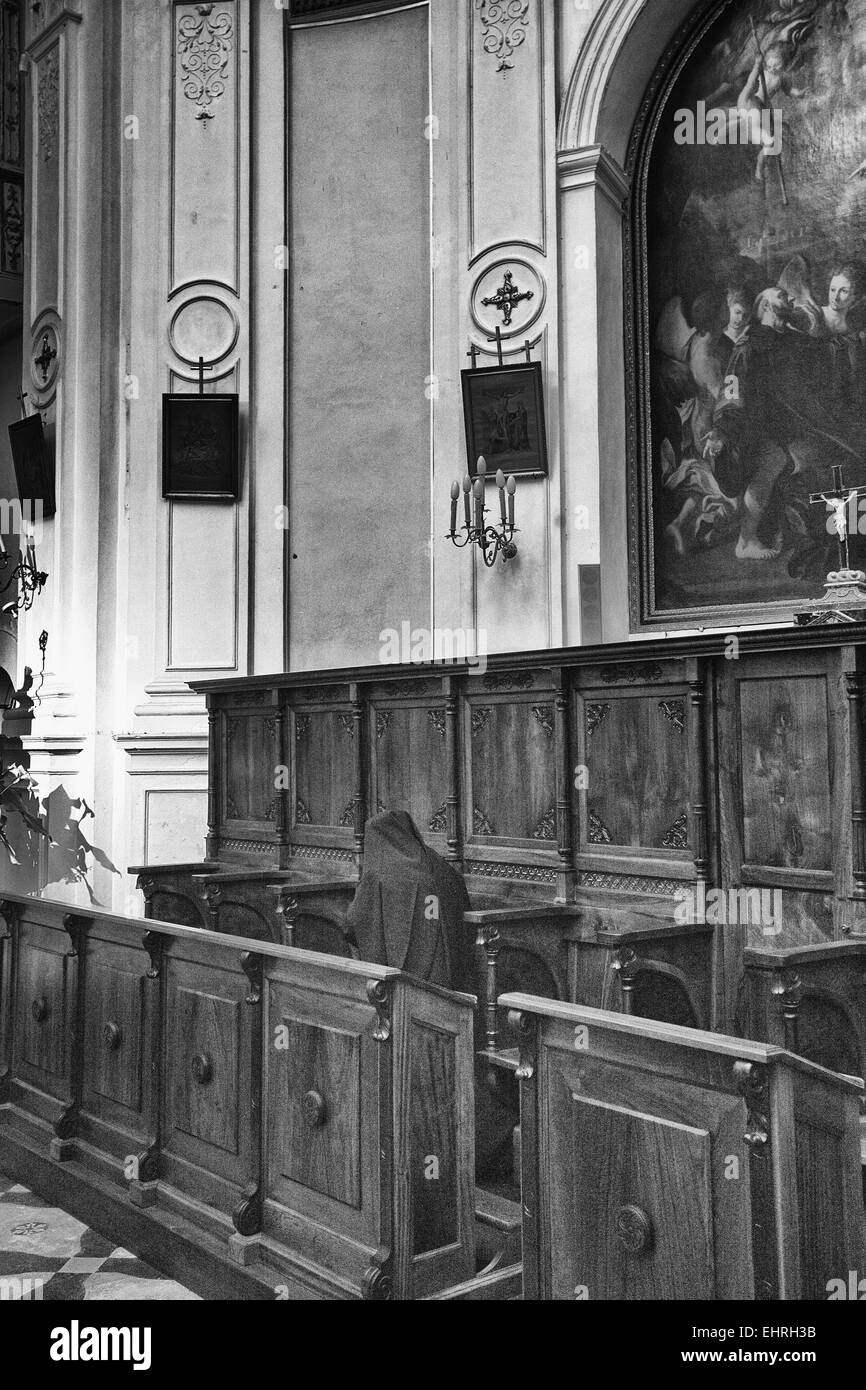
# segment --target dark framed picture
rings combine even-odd
[[[215,500],[237,500],[239,485],[239,398],[236,394],[168,395],[163,396],[163,498],[197,498]]]
[[[656,75],[644,122],[634,133],[628,161],[633,177],[627,277],[627,364],[632,626],[646,628],[786,621],[822,593],[827,572],[838,568],[838,553],[829,509],[809,500],[832,487],[832,466],[841,465],[850,488],[866,485],[866,153],[862,125],[863,85],[849,64],[852,6],[825,0],[732,0],[723,6],[710,0],[689,22]],[[866,561],[866,519],[855,498],[848,513],[852,564],[861,569]]]
[[[51,443],[46,437],[41,414],[35,413],[10,425],[8,431],[22,513],[26,519],[34,520],[37,507],[41,506],[42,518],[54,517],[56,511],[54,458]]]
[[[548,466],[541,363],[536,362],[504,367],[499,366],[461,371],[468,466],[470,476],[475,477],[478,456],[485,457],[489,476],[500,468],[505,474],[547,476]]]

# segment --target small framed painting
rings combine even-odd
[[[54,517],[56,510],[55,487],[55,473],[52,447],[46,437],[41,414],[36,413],[9,425],[8,431],[22,513],[26,517],[34,518],[39,507],[43,518]]]
[[[163,498],[196,498],[214,500],[237,500],[239,484],[239,398],[236,394],[168,395],[163,396]]]
[[[498,366],[462,371],[462,380],[465,427],[469,475],[474,478],[478,456],[485,457],[489,474],[501,469],[506,475],[547,476],[548,467],[541,363],[535,362],[505,367]]]

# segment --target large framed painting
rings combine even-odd
[[[633,618],[637,627],[726,625],[783,620],[822,593],[827,572],[839,566],[833,518],[826,505],[809,500],[832,486],[832,467],[841,464],[846,488],[866,485],[866,0],[726,0],[698,12],[662,64],[631,147],[632,213],[628,241],[628,312],[635,331],[632,348],[630,430]],[[866,500],[849,504],[852,564],[866,568]]]

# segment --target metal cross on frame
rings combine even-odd
[[[47,381],[49,371],[51,364],[57,357],[57,350],[50,346],[48,335],[46,331],[43,335],[41,346],[40,355],[34,358],[34,365],[41,369],[43,382]]]
[[[810,501],[813,505],[824,501],[834,514],[834,527],[839,547],[840,570],[848,571],[850,567],[847,508],[852,500],[866,495],[866,487],[854,488],[844,484],[842,466],[832,465],[833,488],[825,492],[811,494]]]
[[[513,283],[513,275],[511,271],[505,271],[503,284],[494,296],[481,299],[482,305],[486,307],[493,306],[504,314],[504,326],[509,327],[512,321],[512,311],[519,302],[531,300],[534,296],[533,291],[520,292]]]

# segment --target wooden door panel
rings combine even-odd
[[[206,1145],[232,1155],[238,1154],[238,1102],[240,1094],[239,1045],[240,1002],[190,988],[178,988],[174,1000],[169,1057],[169,1112],[172,1128]]]
[[[558,1053],[552,1063],[552,1087],[548,1123],[552,1176],[548,1210],[551,1255],[550,1298],[701,1300],[751,1296],[748,1285],[750,1214],[748,1160],[743,1141],[746,1113],[739,1098],[703,1090],[671,1078],[655,1078],[590,1057],[580,1061]],[[713,1235],[716,1230],[724,1233],[719,1244]]]
[[[143,977],[109,965],[90,963],[87,974],[87,1006],[85,1022],[85,1089],[136,1112],[140,1111],[142,1100],[142,1067]]]
[[[456,1093],[456,1041],[455,1036],[413,1018],[410,1034],[411,1132],[410,1184],[414,1222],[412,1250],[415,1255],[441,1249],[457,1241],[459,1234],[458,1224],[457,1119],[454,1107]]]
[[[283,1030],[277,1060],[270,1073],[270,1111],[273,1126],[272,1151],[283,1177],[356,1209],[360,1207],[360,1048],[358,1035],[285,1017],[279,1026]]]
[[[25,1065],[24,1072],[32,1071],[29,1078],[50,1094],[61,1094],[68,1071],[66,1001],[66,957],[64,952],[49,946],[39,946],[32,936],[27,936],[25,949],[21,950],[18,969],[17,1016],[19,1020],[19,1058]]]
[[[740,738],[741,742],[743,856],[745,864],[807,870],[832,870],[832,807],[833,785],[826,677],[799,677],[795,680],[747,678],[739,681]]]

